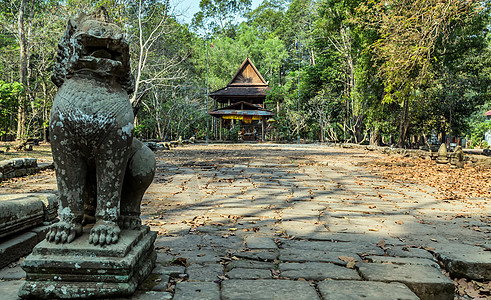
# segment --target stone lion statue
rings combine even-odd
[[[120,28],[112,22],[105,8],[101,7],[91,14],[82,14],[69,20],[67,28],[60,42],[52,80],[59,88],[52,107],[49,127],[51,144],[56,173],[60,204],[59,216],[61,220],[49,228],[46,238],[49,242],[69,243],[83,233],[83,225],[95,222],[89,234],[89,242],[95,245],[106,245],[118,242],[121,229],[136,229],[141,226],[140,213],[140,205],[144,192],[153,180],[155,169],[155,158],[152,151],[133,137],[134,117],[129,95],[133,92],[134,81],[129,64],[129,47]]]

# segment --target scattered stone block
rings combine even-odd
[[[27,175],[27,169],[23,168],[19,169],[16,169],[14,172],[14,177],[21,177]]]
[[[222,283],[222,300],[248,300],[252,299],[257,300],[268,300],[272,299],[293,300],[314,300],[319,298],[315,289],[306,281],[274,280],[261,279],[259,280],[227,280]]]
[[[13,163],[13,167],[16,169],[21,168],[25,166],[24,162],[24,158],[13,158],[15,159],[11,159],[12,163]]]
[[[400,265],[386,264],[368,263],[359,265],[359,271],[363,278],[370,281],[393,282],[400,282],[406,285],[419,297],[424,300],[434,300],[445,299],[452,300],[454,297],[454,285],[452,281],[446,277],[437,269],[433,267],[422,265]]]
[[[326,280],[318,283],[318,288],[324,300],[350,300],[354,299],[375,300],[415,300],[419,299],[408,287],[401,283],[395,282],[391,283],[359,281],[337,280]]]
[[[4,174],[10,172],[12,170],[13,170],[14,165],[12,161],[10,160],[3,160],[5,161],[0,161],[0,169]]]
[[[457,146],[453,153],[452,153],[450,161],[452,169],[453,168],[463,168],[464,166],[464,154],[461,146]]]
[[[37,166],[37,159],[35,158],[24,158],[24,166],[27,168],[36,168]]]
[[[173,300],[187,300],[191,299],[210,300],[220,300],[220,296],[219,285],[215,283],[209,282],[189,282],[185,281],[177,283]]]

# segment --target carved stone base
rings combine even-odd
[[[118,244],[102,247],[89,244],[88,239],[90,229],[84,228],[84,234],[69,244],[56,244],[43,241],[35,247],[32,253],[24,260],[22,267],[26,272],[26,283],[20,288],[19,296],[23,298],[47,299],[60,298],[64,299],[113,297],[118,296],[128,296],[133,294],[140,283],[151,273],[156,261],[156,253],[154,249],[154,243],[157,233],[150,231],[148,227],[143,227],[139,230],[122,230]]]

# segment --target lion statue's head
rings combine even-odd
[[[66,79],[70,78],[77,73],[92,73],[103,78],[109,78],[114,77],[129,94],[133,93],[134,85],[134,79],[131,73],[130,67],[129,46],[120,27],[117,26],[110,18],[104,7],[100,7],[90,14],[81,13],[78,17],[70,19],[66,30],[58,47],[57,60],[55,64],[52,77],[52,81],[59,87],[63,84]]]

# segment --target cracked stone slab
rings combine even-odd
[[[187,251],[181,251],[177,253],[171,252],[175,255],[186,259],[188,263],[193,264],[211,264],[219,262],[221,257],[225,256],[226,251],[214,251],[215,248],[209,249],[210,248],[204,249],[199,250]]]
[[[434,258],[432,254],[426,250],[425,249],[417,248],[401,247],[395,246],[387,249],[388,256],[405,257],[424,258],[432,260],[434,260]]]
[[[21,279],[26,277],[26,272],[18,265],[19,266],[12,267],[8,267],[1,269],[0,270],[0,280],[16,280]]]
[[[367,263],[359,265],[359,271],[363,278],[370,281],[393,282],[400,282],[406,285],[419,297],[424,300],[452,300],[454,297],[454,283],[446,277],[437,269],[433,267],[422,265],[398,265],[388,264]]]
[[[252,299],[257,300],[268,300],[272,299],[293,300],[314,300],[319,298],[315,289],[306,281],[274,280],[267,280],[229,280],[222,282],[222,300],[248,300]]]
[[[362,280],[356,271],[357,270],[350,269],[332,264],[328,263],[320,263],[308,262],[306,263],[280,263],[279,268],[281,272],[281,277],[293,279],[303,278],[307,280],[313,280],[318,281],[326,279],[345,280]]]
[[[227,273],[227,276],[231,279],[270,279],[272,278],[271,271],[266,269],[255,269],[239,268],[235,268],[233,269]]]
[[[149,291],[145,292],[137,292],[134,296],[133,294],[132,299],[139,300],[157,300],[155,299],[162,300],[171,300],[172,298],[172,293],[167,292],[155,291]]]
[[[444,262],[445,268],[452,276],[461,277],[465,277],[478,280],[491,280],[491,251],[485,251],[485,249],[477,246],[453,243],[438,246],[435,251],[438,257]]]
[[[229,271],[235,268],[257,269],[265,269],[270,270],[274,268],[274,267],[273,263],[269,262],[264,262],[252,260],[234,260],[229,263],[225,268],[228,272]]]
[[[220,300],[220,296],[219,285],[215,283],[209,282],[193,282],[185,281],[177,283],[173,300],[187,300],[191,299],[210,300]]]
[[[408,287],[401,283],[395,282],[391,283],[359,281],[335,280],[326,280],[318,283],[318,288],[324,300],[351,300],[355,299],[372,300],[415,300],[419,299]]]
[[[320,241],[289,240],[283,240],[282,243],[283,248],[288,249],[292,248],[299,249],[322,250],[327,250],[335,252],[352,252],[356,253],[360,255],[364,254],[365,255],[384,255],[384,251],[380,248],[376,246],[376,243],[367,243],[362,241],[354,242],[342,242]]]
[[[256,260],[261,261],[272,261],[276,259],[277,259],[277,251],[270,250],[266,251],[256,250],[251,250],[249,251],[231,252],[232,255],[241,258]]]
[[[272,238],[252,235],[253,236],[247,236],[245,239],[246,244],[249,249],[277,249],[277,245],[275,243]]]
[[[20,300],[21,299],[18,295],[19,289],[24,282],[25,281],[18,280],[14,280],[12,281],[0,281],[0,292],[2,296],[2,299],[16,300]]]
[[[183,266],[172,265],[170,266],[163,266],[162,264],[158,263],[157,263],[153,271],[153,273],[164,275],[167,275],[171,277],[176,277],[180,274],[181,274],[185,272],[185,267]]]
[[[280,249],[280,254],[279,258],[281,261],[302,262],[328,262],[346,265],[346,262],[338,258],[341,256],[353,257],[356,261],[361,261],[360,257],[356,253],[352,252],[332,252],[329,250],[319,250],[297,249]]]
[[[192,265],[188,267],[186,272],[188,275],[190,281],[205,281],[211,282],[217,280],[219,275],[222,275],[224,272],[223,266],[219,264],[214,264],[210,265]]]
[[[439,269],[439,265],[433,260],[428,259],[424,258],[413,258],[401,257],[379,256],[366,256],[365,259],[372,263],[394,264],[399,265],[424,265],[431,266]]]

